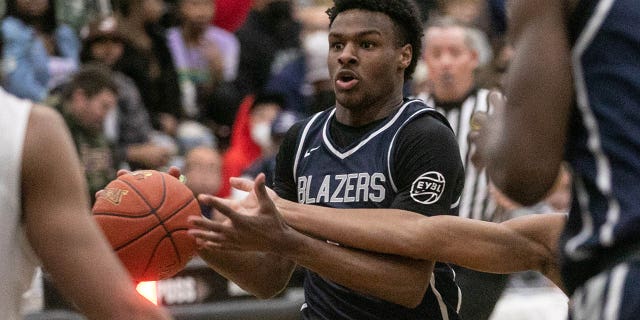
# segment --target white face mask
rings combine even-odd
[[[252,127],[251,132],[251,137],[255,143],[259,145],[263,150],[268,148],[272,146],[271,133],[271,128],[269,124],[265,123],[257,123]]]

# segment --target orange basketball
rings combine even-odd
[[[200,215],[200,208],[190,189],[178,179],[168,174],[153,170],[137,171],[122,175],[108,184],[98,197],[92,210],[96,220],[103,230],[107,238],[135,281],[149,281],[167,278],[174,275],[185,267],[196,251],[196,241],[186,233],[189,227],[187,218],[192,215]]]

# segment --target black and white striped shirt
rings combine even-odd
[[[420,94],[416,97],[421,99],[445,115],[456,135],[465,169],[465,182],[459,206],[459,216],[469,218],[487,221],[493,221],[500,220],[495,216],[496,210],[496,205],[490,194],[488,178],[484,169],[479,170],[471,163],[470,159],[474,146],[469,144],[467,139],[470,129],[470,119],[475,111],[488,112],[491,110],[488,102],[488,96],[491,90],[483,89],[473,89],[466,99],[458,104],[452,104],[445,106],[441,103],[436,102],[433,96],[426,94]]]

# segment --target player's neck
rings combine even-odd
[[[378,105],[372,105],[357,107],[353,107],[347,108],[337,103],[336,108],[336,120],[340,123],[348,126],[357,127],[363,126],[387,117],[396,111],[403,103],[403,97],[400,96],[392,100]]]

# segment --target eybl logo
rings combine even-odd
[[[410,194],[413,200],[419,203],[426,204],[432,204],[438,201],[444,190],[446,182],[444,176],[438,172],[431,171],[423,174],[414,181],[412,185]]]

